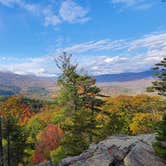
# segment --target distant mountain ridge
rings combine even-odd
[[[107,74],[99,75],[95,76],[96,80],[98,83],[109,82],[122,82],[131,81],[143,79],[151,78],[153,77],[153,73],[155,73],[151,70],[147,71],[135,73],[133,72],[124,73],[116,74]]]
[[[30,84],[35,85],[33,84],[39,85],[48,84],[52,85],[52,83],[56,81],[56,78],[54,77],[41,77],[30,75],[20,75],[10,72],[0,72],[0,84],[11,85],[17,85],[19,82],[19,86],[23,87],[25,86],[32,85]],[[154,72],[151,70],[147,70],[149,71],[137,72],[131,72],[116,74],[105,74],[93,76],[95,77],[97,82],[123,82],[136,80],[149,78],[153,77]]]
[[[37,98],[48,98],[54,94],[56,95],[58,90],[58,88],[56,85],[56,79],[55,77],[49,78],[51,77],[40,77],[28,75],[20,75],[9,72],[0,72],[0,96],[3,95],[9,96],[10,95],[20,94],[25,96]],[[113,93],[119,94],[124,93],[137,92],[139,88],[137,83],[139,83],[139,87],[141,87],[142,88],[138,91],[140,92],[144,92],[146,87],[150,85],[152,79],[153,73],[153,71],[143,71],[145,72],[133,73],[109,74],[94,76],[95,77],[97,81],[97,85],[101,88],[104,93],[112,94]]]
[[[31,97],[34,96],[35,98],[36,94],[38,96],[47,96],[46,93],[48,90],[49,89],[53,87],[55,83],[55,81],[52,81],[46,78],[39,77],[27,75],[20,75],[9,72],[0,72],[0,96],[3,95],[8,96],[18,94],[20,94]]]

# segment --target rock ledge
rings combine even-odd
[[[144,134],[146,135],[130,136],[120,135],[108,137],[106,140],[102,141],[97,144],[91,144],[89,148],[89,149],[77,156],[64,158],[56,165],[59,166],[166,166],[166,163],[160,158],[155,155],[152,146],[152,144],[155,140],[155,135],[153,134]],[[47,163],[39,165],[37,166],[52,166],[49,162]]]

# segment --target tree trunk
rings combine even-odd
[[[91,129],[91,130],[89,134],[89,140],[91,144],[93,141],[93,135],[94,121],[94,106],[92,102],[91,111],[91,127],[90,125]]]
[[[78,102],[77,104],[78,97],[77,90],[75,90],[73,99],[74,101],[73,105],[74,103],[74,112],[77,112],[77,108],[78,110],[77,106]],[[76,86],[76,82],[74,80],[73,86],[75,87]]]
[[[11,161],[10,156],[10,122],[8,119],[7,130],[7,156],[8,162],[7,160],[8,166],[12,166],[10,164],[10,159]]]
[[[3,166],[3,152],[2,139],[2,119],[0,115],[0,166]]]

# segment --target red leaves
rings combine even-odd
[[[41,133],[40,137],[40,141],[38,145],[38,149],[43,151],[43,150],[47,153],[51,150],[56,149],[60,142],[62,136],[62,132],[56,125],[50,124],[49,124],[46,129],[46,130]]]
[[[43,154],[41,152],[37,151],[36,150],[32,159],[32,161],[35,165],[36,164],[43,162],[48,160],[43,156]]]
[[[55,125],[53,124],[49,124],[45,130],[40,133],[39,141],[36,146],[36,150],[33,158],[34,163],[36,164],[37,160],[38,161],[42,162],[38,159],[44,159],[41,161],[45,161],[45,159],[49,159],[49,155],[50,151],[54,150],[58,147],[61,140],[63,136],[63,131]]]

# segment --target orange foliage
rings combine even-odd
[[[2,103],[1,104],[0,106],[1,110],[0,115],[4,117],[2,118],[14,117],[12,118],[17,118],[18,120],[18,125],[23,126],[21,125],[25,125],[28,121],[34,114],[29,106],[28,106],[23,103],[22,102],[22,98],[20,97],[15,96],[11,97],[6,101]]]
[[[58,110],[59,112],[60,108],[56,106],[54,109],[46,110],[38,114],[35,115],[44,122],[47,123],[47,124],[52,122],[52,118],[56,116]]]
[[[84,93],[85,91],[85,87],[81,85],[79,85],[78,88],[78,94],[80,94],[80,95]]]

